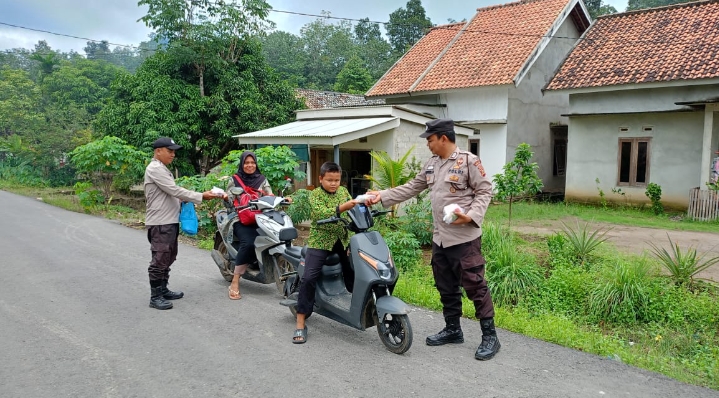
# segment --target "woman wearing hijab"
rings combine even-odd
[[[241,277],[246,271],[249,264],[256,260],[254,241],[258,234],[256,230],[256,226],[248,226],[241,224],[238,219],[233,228],[234,238],[233,246],[237,249],[237,255],[235,260],[234,275],[229,290],[229,298],[233,300],[238,300],[242,298],[239,290],[239,281]],[[235,182],[237,178],[247,187],[260,191],[265,195],[272,195],[272,190],[265,176],[261,174],[256,161],[256,155],[250,151],[243,151],[241,157],[237,172],[230,181],[228,185],[228,189],[235,186],[242,185]]]

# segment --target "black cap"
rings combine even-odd
[[[167,137],[161,137],[154,141],[153,143],[153,147],[154,149],[166,147],[172,150],[177,150],[182,148],[182,146],[176,144],[171,138]]]
[[[426,128],[425,132],[420,135],[421,138],[426,138],[431,136],[435,134],[440,134],[454,132],[454,123],[452,119],[447,119],[441,118],[426,122]]]

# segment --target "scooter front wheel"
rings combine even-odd
[[[217,249],[223,257],[224,261],[222,266],[218,266],[223,277],[227,282],[231,282],[234,276],[234,267],[229,259],[227,248],[224,243],[221,243]]]
[[[293,265],[286,259],[280,255],[275,255],[273,261],[275,280],[276,286],[280,294],[284,294],[284,290],[285,280],[282,279],[282,275],[295,271]]]
[[[409,350],[412,344],[413,333],[408,315],[398,315],[386,314],[383,319],[377,323],[377,331],[382,342],[389,351],[398,354],[402,354]]]

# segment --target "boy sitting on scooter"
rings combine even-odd
[[[319,178],[320,187],[311,191],[309,199],[311,226],[307,243],[309,247],[306,251],[304,277],[300,286],[297,302],[296,330],[293,335],[292,342],[296,344],[306,343],[307,337],[307,328],[304,321],[312,314],[315,300],[316,285],[324,263],[328,256],[334,253],[338,254],[343,264],[348,264],[346,248],[349,243],[348,232],[341,223],[336,223],[317,225],[318,220],[326,219],[351,209],[359,202],[352,199],[346,188],[340,185],[341,175],[341,169],[339,165],[333,162],[326,162],[321,166]]]

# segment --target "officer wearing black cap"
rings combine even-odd
[[[450,119],[436,119],[426,123],[426,131],[419,136],[427,139],[427,145],[433,155],[414,179],[401,186],[386,190],[366,192],[375,197],[367,203],[372,204],[380,202],[384,206],[391,206],[411,198],[428,188],[434,222],[432,257],[431,263],[436,286],[440,294],[446,327],[438,333],[427,337],[426,344],[433,346],[464,342],[460,321],[462,314],[462,299],[461,286],[475,306],[475,316],[479,319],[482,332],[482,341],[474,354],[477,360],[489,360],[499,351],[500,345],[494,325],[494,308],[485,277],[485,260],[481,252],[482,222],[492,195],[492,185],[479,158],[470,152],[459,149],[455,143],[454,122]],[[456,220],[450,223],[443,222],[444,207],[455,203],[465,211],[455,211]]]
[[[224,197],[208,191],[202,193],[190,191],[176,185],[172,174],[167,167],[175,158],[175,151],[183,148],[168,137],[162,137],[153,142],[154,155],[152,160],[146,169],[144,177],[144,188],[146,199],[146,218],[145,223],[148,237],[151,247],[152,258],[148,269],[151,292],[150,307],[162,310],[173,308],[173,304],[167,300],[181,299],[185,293],[169,291],[168,286],[170,268],[177,255],[178,245],[180,205],[182,201],[198,204],[205,200]]]

